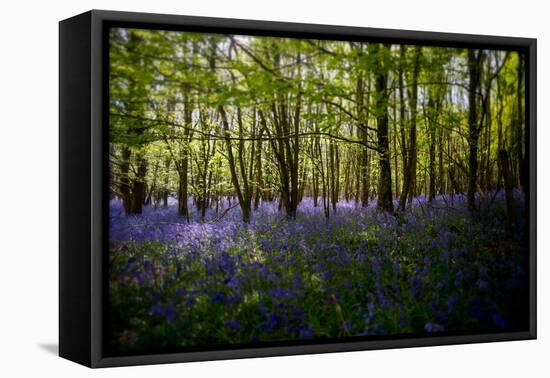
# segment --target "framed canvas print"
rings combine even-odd
[[[91,367],[144,364],[527,339],[536,338],[536,40],[532,39],[101,11],[93,11],[60,22],[60,356]]]

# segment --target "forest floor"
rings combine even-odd
[[[120,200],[110,201],[110,247],[109,300],[110,348],[113,353],[169,350],[184,347],[329,338],[368,337],[379,335],[425,335],[432,332],[449,333],[495,332],[523,329],[526,323],[528,245],[523,208],[523,195],[518,190],[515,195],[518,216],[513,235],[506,235],[504,198],[501,192],[484,200],[475,216],[466,210],[465,196],[438,196],[430,205],[423,196],[415,198],[412,207],[397,217],[377,211],[374,204],[365,208],[342,200],[327,221],[321,207],[314,207],[311,198],[306,198],[300,203],[296,221],[287,221],[275,203],[262,203],[249,224],[243,224],[238,205],[217,222],[214,209],[208,209],[204,222],[193,210],[189,223],[179,216],[173,198],[167,208],[146,206],[142,215],[125,217]]]

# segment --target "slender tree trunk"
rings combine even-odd
[[[298,205],[299,189],[299,164],[300,156],[299,158],[300,148],[299,137],[300,129],[299,131],[301,106],[301,91],[297,97],[297,102],[294,110],[293,127],[293,146],[291,156],[292,156],[291,185],[291,201],[289,214],[288,214],[291,219],[295,219]],[[298,55],[298,61],[301,59]]]
[[[311,145],[312,161],[313,168],[312,171],[312,188],[313,202],[313,206],[316,207],[318,206],[319,188],[319,176],[317,167],[317,163],[313,161],[313,156],[315,156],[316,149],[315,148],[315,140],[314,138]]]
[[[444,132],[443,128],[439,128],[438,135],[438,141],[437,145],[438,149],[438,173],[439,177],[438,184],[439,182],[438,190],[438,194],[442,195],[443,194],[448,192],[447,186],[445,178],[445,172],[443,162],[443,157],[445,146],[444,136]]]
[[[183,217],[189,222],[188,197],[188,193],[187,189],[188,185],[188,159],[189,158],[185,157],[180,160],[180,169],[178,172],[179,177],[178,186],[178,214]]]
[[[260,129],[259,134],[259,138],[257,142],[256,157],[256,187],[254,201],[254,209],[257,210],[259,206],[260,200],[262,197],[262,193],[264,185],[263,181],[262,164],[262,145],[263,129]]]
[[[394,171],[393,169],[395,180],[395,191],[394,195],[399,197],[399,176],[397,146],[397,124],[396,126],[397,120],[397,95],[395,91],[393,91],[393,107],[392,105],[393,111],[393,118],[394,122],[393,125],[392,140],[392,144],[394,160]]]
[[[325,175],[325,170],[324,166],[323,159],[321,159],[321,168],[322,188],[323,206],[325,217],[328,219],[330,216],[330,206],[329,202],[330,202],[329,196],[330,186],[330,180],[329,178],[328,167]],[[327,154],[328,149],[325,145],[324,152],[325,150],[325,156],[324,161],[329,161]],[[322,153],[321,148],[318,150]]]
[[[478,149],[479,131],[477,110],[478,106],[476,94],[479,86],[482,54],[480,50],[469,49],[468,52],[469,90],[468,88],[469,110],[468,116],[469,136],[468,140],[469,152],[468,159],[469,163],[467,201],[469,210],[473,212],[476,208],[475,201],[475,196],[478,174]]]
[[[369,151],[367,147],[362,147],[361,164],[361,189],[362,187],[361,196],[361,202],[363,207],[367,207],[369,202],[370,177],[370,169],[369,165],[370,159],[370,155]],[[367,140],[368,131],[364,130],[364,140]]]
[[[436,135],[435,129],[432,124],[430,128],[429,135],[430,139],[429,144],[429,193],[428,198],[429,196],[429,202],[432,202],[435,197],[436,193],[436,181],[435,158],[436,160],[435,153],[435,146],[436,142],[435,133]]]
[[[145,205],[151,205],[153,202],[153,196],[156,196],[157,184],[158,173],[159,163],[159,159],[157,158],[154,165],[153,172],[152,182],[145,200]],[[155,203],[159,203],[156,200]]]
[[[499,77],[497,77],[497,101],[498,105],[497,120],[497,151],[501,152],[500,151],[504,149],[503,120],[504,106],[502,96],[501,81]],[[500,158],[497,167],[497,175],[496,190],[498,191],[502,189],[501,178],[503,175],[501,164],[500,165]]]
[[[409,179],[408,192],[408,202],[412,203],[413,198],[416,194],[416,181],[417,159],[417,113],[418,91],[418,79],[420,68],[421,47],[416,45],[414,52],[414,62],[412,78],[410,98],[410,112],[411,116],[410,120],[409,151],[408,155],[409,161],[409,170],[408,175]]]
[[[338,199],[337,176],[337,164],[336,159],[337,161],[336,154],[337,154],[335,144],[334,146],[334,141],[331,140],[329,143],[329,158],[330,186],[331,202],[334,213],[336,210]]]
[[[375,88],[377,95],[375,103],[377,126],[377,138],[379,153],[379,169],[378,194],[377,207],[391,214],[394,213],[392,192],[390,154],[389,148],[388,127],[389,120],[388,113],[388,94],[387,90],[388,68],[388,63],[385,58],[386,50],[390,47],[386,45],[382,47],[376,47],[376,52],[379,57],[377,60],[375,83]]]
[[[436,183],[437,179],[436,174],[436,123],[438,119],[439,107],[439,99],[435,100],[433,99],[432,95],[429,95],[428,104],[428,110],[429,116],[427,121],[429,140],[429,157],[428,168],[429,178],[428,199],[431,203],[435,197],[436,193]]]
[[[231,135],[229,129],[229,124],[226,113],[222,105],[218,105],[218,110],[220,114],[222,122],[222,125],[224,132],[228,160],[233,186],[237,195],[237,198],[241,209],[243,222],[248,223],[250,222],[250,203],[249,199],[244,197],[239,181],[231,140]]]
[[[359,169],[359,171],[357,175],[353,175],[355,176],[355,187],[354,191],[355,201],[356,206],[358,206],[360,202],[361,196],[361,169]],[[363,148],[365,148],[366,147],[362,147],[360,151],[355,151],[354,156],[353,164],[357,164],[358,167],[361,167],[361,153]]]
[[[189,158],[189,147],[190,131],[192,119],[192,115],[189,101],[185,101],[184,110],[184,122],[186,126],[183,132],[183,143],[179,165],[178,174],[179,174],[178,203],[178,213],[188,221],[189,221],[188,196],[188,180]]]
[[[508,235],[511,235],[513,231],[513,226],[515,219],[515,214],[513,194],[513,179],[510,172],[510,166],[509,155],[506,150],[499,150],[499,160],[502,171],[505,190],[506,206],[507,211],[506,222],[506,231]]]
[[[525,123],[524,101],[525,85],[525,59],[523,54],[518,53],[518,67],[517,72],[518,78],[517,101],[518,123],[517,121],[518,131],[518,137],[517,141],[519,153],[518,159],[520,166],[519,165],[520,179],[520,184],[525,194],[528,192],[529,176],[528,158],[527,156],[526,149],[528,145],[528,134],[524,127]],[[528,211],[528,207],[526,205],[526,211]]]
[[[483,188],[484,192],[491,189],[492,166],[491,161],[491,140],[492,124],[491,101],[491,92],[489,88],[486,95],[487,96],[486,111],[485,117],[486,117],[485,141],[486,153],[484,159],[484,167],[483,171],[484,173]]]
[[[147,167],[145,158],[141,152],[137,159],[137,173],[135,178],[132,183],[131,206],[130,204],[129,214],[141,214],[144,201],[145,197],[145,183],[146,171]]]
[[[353,182],[350,173],[350,164],[345,164],[344,167],[343,179],[344,187],[344,200],[349,201],[351,197],[351,190]],[[344,162],[349,161],[351,160],[349,155],[345,153],[344,154]]]
[[[410,184],[409,175],[409,157],[408,155],[409,151],[407,146],[405,125],[406,125],[405,101],[404,74],[404,68],[406,57],[406,49],[405,45],[400,45],[400,59],[398,75],[399,87],[399,91],[400,117],[399,115],[400,130],[402,165],[402,171],[403,183],[398,205],[399,211],[403,212],[405,210],[406,202]]]
[[[298,189],[298,198],[297,205],[302,201],[306,188],[307,174],[308,166],[307,161],[304,160],[302,164],[300,164],[299,184]]]
[[[244,142],[244,127],[242,119],[242,115],[240,107],[237,107],[237,119],[239,135],[238,149],[237,153],[239,170],[241,175],[242,189],[242,198],[239,198],[239,202],[244,201],[244,206],[246,209],[246,216],[243,210],[243,222],[248,223],[250,219],[251,210],[252,190],[251,186],[249,182],[249,177],[252,177],[252,170],[248,172],[249,176],[247,174],[246,164],[244,158],[245,147]],[[228,135],[226,130],[226,141]],[[253,161],[250,161],[250,164],[253,164]]]
[[[122,155],[120,169],[121,170],[120,177],[120,186],[119,190],[121,194],[123,202],[123,206],[126,214],[130,212],[131,204],[131,188],[129,175],[129,171],[131,154],[131,150],[127,147],[123,145],[121,155]]]
[[[358,79],[357,86],[359,111],[359,115],[361,123],[359,130],[361,134],[364,145],[361,149],[360,165],[361,187],[361,202],[363,207],[367,207],[369,202],[370,180],[370,152],[367,146],[369,139],[369,133],[368,129],[369,115],[368,105],[370,101],[370,81],[367,77],[367,95],[364,94],[363,81],[362,76]]]
[[[171,159],[166,159],[165,162],[165,166],[166,172],[164,175],[162,191],[162,196],[163,208],[167,208],[168,206],[168,199],[169,191],[168,187],[169,181],[169,175],[171,163]]]

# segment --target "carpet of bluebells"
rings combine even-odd
[[[467,211],[464,196],[440,196],[429,205],[424,197],[415,198],[411,209],[396,217],[377,211],[374,204],[366,208],[344,201],[339,202],[336,213],[326,220],[321,207],[314,207],[311,198],[301,201],[296,221],[287,221],[275,203],[264,203],[254,212],[250,225],[241,221],[238,206],[217,221],[214,209],[208,209],[205,219],[193,213],[189,222],[178,216],[175,200],[171,199],[167,208],[146,206],[142,215],[125,216],[120,200],[112,200],[110,206],[110,231],[109,316],[111,347],[120,352],[182,347],[379,335],[426,334],[434,332],[495,332],[519,329],[525,326],[527,247],[522,195],[518,190],[515,194],[518,217],[512,234],[506,233],[504,199],[501,192],[481,202],[480,211],[474,216]]]

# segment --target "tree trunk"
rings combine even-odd
[[[123,145],[121,154],[122,156],[120,168],[121,171],[120,176],[120,186],[119,190],[121,194],[125,213],[129,213],[131,206],[131,188],[129,175],[129,171],[131,154],[131,150],[127,147]]]
[[[475,199],[478,171],[478,143],[480,130],[478,124],[477,105],[477,97],[476,93],[479,86],[482,54],[480,50],[468,49],[468,56],[469,86],[468,92],[469,110],[468,116],[469,136],[468,140],[469,154],[468,163],[469,161],[467,200],[468,208],[471,211],[476,210]]]
[[[385,45],[382,47],[375,47],[378,57],[375,78],[375,89],[377,94],[375,104],[377,124],[377,141],[379,152],[379,174],[377,207],[391,214],[394,213],[392,193],[391,170],[388,131],[388,95],[387,90],[388,68],[388,63],[386,57],[386,51],[389,47]]]
[[[435,197],[436,193],[436,183],[435,160],[435,147],[436,141],[435,134],[435,127],[432,125],[430,125],[429,136],[429,188],[428,192],[429,192],[428,196],[429,202],[432,202]]]
[[[420,65],[421,47],[416,45],[415,49],[414,62],[410,95],[410,112],[411,116],[410,120],[409,151],[408,156],[409,160],[408,169],[408,178],[409,182],[407,195],[409,204],[412,203],[413,198],[416,194],[416,181],[417,159],[417,113],[418,91],[418,80]]]
[[[260,200],[262,197],[262,193],[264,185],[263,181],[262,166],[262,145],[263,129],[260,129],[259,134],[259,138],[257,142],[256,157],[256,189],[254,195],[255,195],[254,200],[254,209],[257,210],[259,206]]]
[[[404,81],[404,68],[406,56],[406,49],[405,45],[400,45],[400,59],[398,76],[399,86],[399,92],[400,114],[399,118],[400,128],[401,149],[402,161],[402,169],[403,183],[398,205],[399,211],[403,212],[405,210],[406,202],[410,184],[409,175],[409,160],[405,126],[406,122],[405,103],[404,92],[405,94]]]
[[[329,143],[329,154],[330,186],[331,202],[334,214],[336,211],[339,194],[339,184],[338,180],[339,172],[339,158],[338,147],[332,139]]]
[[[157,158],[154,165],[153,172],[152,183],[147,195],[147,197],[145,200],[145,205],[150,205],[153,203],[153,199],[154,195],[156,198],[157,184],[158,173],[159,163],[159,159]],[[159,203],[156,200],[155,203]]]
[[[397,120],[397,96],[395,91],[393,91],[393,107],[392,105],[393,113],[393,121],[392,144],[392,148],[394,152],[393,154],[394,158],[394,171],[393,169],[395,181],[394,185],[395,189],[394,195],[399,197],[399,169],[398,165],[397,142],[397,124],[396,126]]]
[[[222,105],[218,105],[218,110],[220,114],[222,122],[222,125],[224,132],[228,160],[231,177],[234,188],[237,195],[238,201],[241,209],[243,222],[248,223],[250,222],[250,201],[248,197],[246,198],[241,189],[241,185],[240,185],[236,167],[234,154],[230,137],[229,125],[226,113]]]
[[[168,187],[169,183],[169,175],[171,163],[171,159],[166,159],[165,162],[165,168],[166,172],[164,173],[163,182],[161,193],[163,208],[167,208],[168,206],[168,199],[169,191]]]
[[[129,214],[142,214],[142,208],[145,198],[145,183],[146,169],[147,167],[145,158],[143,154],[139,154],[138,157],[136,178],[134,179],[132,184],[131,203],[129,211]]]
[[[178,214],[183,217],[189,222],[188,199],[188,165],[188,159],[186,155],[180,160],[180,168],[178,171],[179,178],[178,185]]]
[[[506,221],[506,234],[511,235],[513,231],[513,226],[515,219],[515,214],[513,194],[513,179],[510,170],[509,153],[505,150],[499,150],[499,161],[501,168],[505,191],[506,205],[507,212]]]
[[[369,201],[370,179],[370,169],[369,165],[370,159],[370,153],[367,146],[369,135],[368,128],[369,114],[368,105],[370,101],[370,81],[367,76],[367,92],[365,97],[364,88],[364,80],[362,75],[358,76],[357,83],[356,82],[357,90],[358,114],[360,122],[359,133],[361,134],[364,145],[361,149],[360,154],[360,162],[361,202],[363,207],[367,207]]]
[[[437,179],[436,174],[436,130],[439,111],[439,107],[440,99],[434,99],[433,94],[429,94],[428,105],[427,113],[428,111],[427,123],[429,139],[429,151],[428,174],[429,178],[428,195],[428,201],[432,202],[436,194],[436,183]]]
[[[312,186],[313,202],[313,206],[316,207],[318,206],[319,186],[319,179],[315,167],[312,171]]]
[[[525,96],[524,98],[525,68],[525,64],[524,55],[518,52],[518,67],[517,72],[518,78],[517,101],[518,123],[517,121],[518,133],[518,137],[517,141],[519,153],[518,157],[520,177],[520,184],[525,194],[528,192],[529,176],[528,157],[526,151],[528,144],[528,132],[524,129],[525,121],[524,102]],[[529,209],[526,205],[526,211]]]
[[[498,105],[497,120],[497,151],[501,151],[504,147],[503,123],[503,119],[504,105],[502,95],[502,86],[500,77],[497,77],[497,101]],[[502,187],[501,178],[503,174],[500,163],[498,163],[497,168],[497,174],[496,191],[499,191]]]

